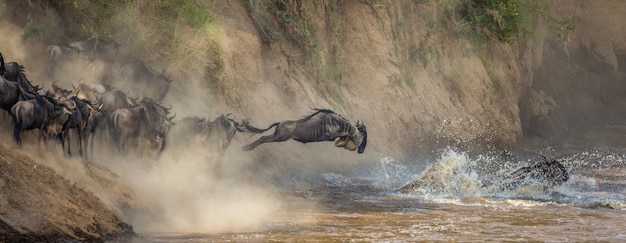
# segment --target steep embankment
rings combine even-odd
[[[294,118],[307,114],[309,107],[330,107],[354,120],[365,120],[370,138],[366,155],[377,157],[382,153],[400,158],[405,156],[447,146],[463,146],[471,143],[474,148],[485,146],[508,147],[520,139],[522,132],[518,103],[523,91],[530,85],[529,70],[522,62],[531,59],[531,53],[525,50],[527,41],[520,40],[510,44],[494,42],[482,54],[473,44],[472,40],[455,32],[448,8],[456,3],[452,1],[440,3],[435,1],[422,3],[396,2],[392,3],[347,1],[335,5],[303,2],[280,1],[284,10],[304,22],[302,26],[312,26],[308,43],[315,43],[316,48],[312,51],[287,38],[262,42],[267,26],[279,25],[274,31],[285,31],[280,28],[281,19],[264,12],[260,6],[246,6],[242,3],[220,3],[216,9],[220,18],[223,36],[222,41],[225,70],[237,81],[243,109],[257,124],[269,124],[274,121]],[[295,149],[291,147],[281,151],[281,157],[294,151],[306,153],[312,149]],[[320,75],[307,66],[312,62],[322,67],[324,73]],[[286,35],[301,28],[287,25]]]
[[[611,125],[623,125],[626,121],[626,117],[622,111],[626,104],[624,99],[626,75],[626,31],[623,14],[626,9],[626,4],[621,1],[555,1],[549,9],[551,14],[569,20],[576,29],[567,35],[544,33],[541,40],[545,43],[543,48],[537,50],[540,57],[533,65],[534,69],[529,97],[522,101],[533,101],[532,96],[541,96],[543,100],[550,104],[550,112],[542,116],[529,117],[523,124],[528,135],[536,135],[546,137],[555,136],[566,136],[586,131],[589,127]],[[548,31],[559,33],[559,29],[547,28]]]
[[[41,164],[34,162],[29,158],[6,148],[4,145],[0,145],[0,239],[7,242],[60,241],[74,239],[85,241],[97,241],[117,239],[134,235],[132,227],[118,218],[99,198],[84,190],[60,176],[53,170]]]

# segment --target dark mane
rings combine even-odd
[[[334,114],[341,118],[345,120],[342,116],[329,109],[324,109],[314,108],[310,108],[315,111],[315,112],[302,118],[298,120],[300,122],[305,121],[320,113],[327,114]]]
[[[12,67],[16,68],[17,69],[15,73],[11,75],[16,75],[16,79],[15,81],[19,83],[19,85],[27,91],[30,92],[36,92],[40,89],[39,86],[35,86],[28,80],[24,66],[15,62],[11,62]]]

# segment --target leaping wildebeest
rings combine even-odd
[[[351,151],[358,150],[358,153],[363,153],[367,144],[367,135],[366,126],[358,120],[356,124],[351,122],[329,109],[314,109],[316,112],[301,119],[277,122],[264,129],[260,129],[249,125],[247,121],[244,122],[244,126],[247,131],[255,133],[262,133],[276,126],[274,134],[262,137],[250,144],[245,146],[243,150],[248,151],[252,150],[261,144],[269,142],[282,142],[291,139],[304,143],[327,141],[335,141],[335,145]]]

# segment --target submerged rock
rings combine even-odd
[[[94,242],[118,239],[134,236],[133,227],[118,218],[115,214],[111,212],[99,198],[64,179],[53,170],[45,166],[35,163],[28,157],[0,145],[0,241],[7,242],[57,241],[74,240]]]

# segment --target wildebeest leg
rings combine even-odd
[[[118,151],[122,153],[126,153],[126,149],[128,141],[128,136],[124,134],[120,136],[119,135],[119,139],[117,143],[118,149]]]
[[[261,144],[269,142],[280,142],[285,141],[289,139],[289,136],[280,136],[276,134],[274,134],[272,135],[264,136],[260,138],[254,142],[244,147],[243,148],[244,151],[250,151],[252,150]]]
[[[62,151],[64,155],[65,153],[65,149],[64,136],[64,132],[65,134],[64,130],[60,130],[62,131],[57,135],[60,141],[62,146]]]
[[[83,137],[82,141],[84,142],[81,143],[85,149],[85,151],[84,156],[86,160],[89,160],[88,155],[88,150],[89,134],[91,134],[87,131],[83,134],[82,139]]]
[[[77,127],[78,133],[78,138],[79,152],[79,156],[83,157],[83,144],[82,140],[83,140],[82,134],[82,130],[80,126],[80,124],[78,128]]]
[[[84,131],[83,139],[83,143],[82,143],[85,150],[84,156],[86,160],[90,160],[90,156],[92,156],[93,152],[93,142],[95,130],[91,131]],[[91,141],[91,145],[90,147],[90,143]]]
[[[67,141],[68,151],[68,155],[71,156],[71,143],[70,132],[68,129],[67,134],[65,134],[64,139],[68,140]]]
[[[95,136],[96,130],[92,130],[94,131],[91,131],[89,136],[87,137],[91,139],[90,143],[89,147],[90,145],[90,152],[89,152],[91,157],[93,157],[93,152]],[[89,140],[88,139],[87,144],[89,144]]]
[[[22,123],[20,122],[16,122],[14,128],[14,137],[17,145],[20,146],[21,146],[21,139],[20,134],[22,127]]]

